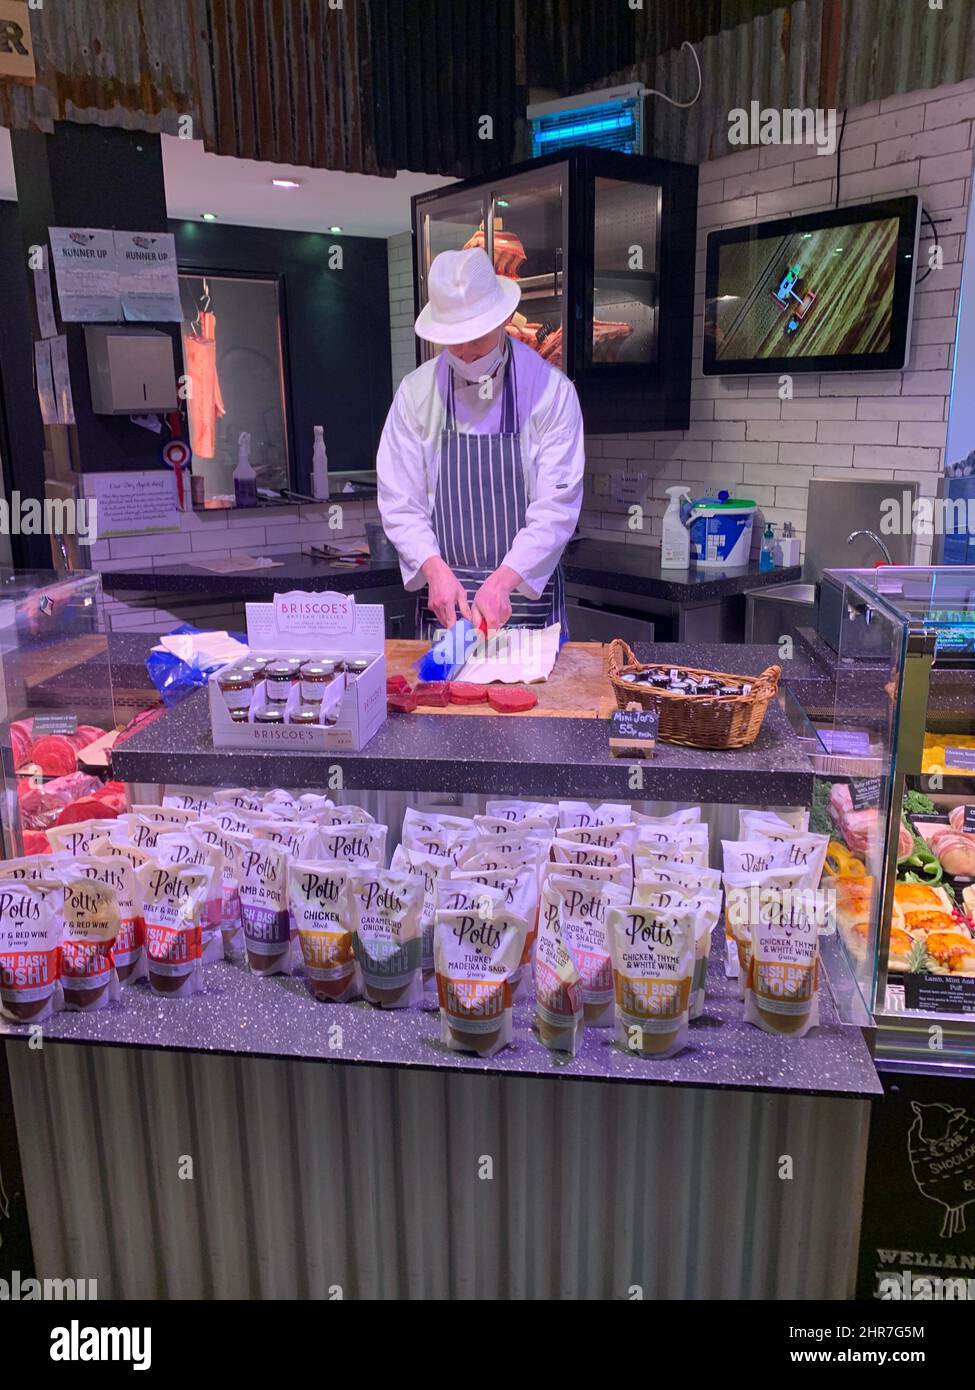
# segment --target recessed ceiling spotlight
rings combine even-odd
[[[274,187],[286,189],[295,189],[301,187],[301,181],[283,177],[275,177],[270,180]]]
[[[217,220],[217,215],[212,212],[203,212],[201,215],[203,221],[208,222],[212,222]]]
[[[334,234],[341,233],[343,229],[340,225],[331,225],[328,230]]]

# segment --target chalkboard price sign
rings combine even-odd
[[[633,705],[626,709],[613,711],[611,717],[609,745],[612,756],[653,756],[659,723],[659,713],[655,710],[645,710]]]

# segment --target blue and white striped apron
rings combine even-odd
[[[463,585],[469,604],[485,579],[503,562],[517,533],[525,526],[527,505],[518,417],[514,354],[508,346],[501,407],[501,433],[491,435],[460,432],[456,427],[454,372],[448,365],[446,416],[440,440],[440,464],[431,525],[443,558]],[[558,566],[537,600],[512,592],[510,625],[539,628],[559,622],[563,641],[568,637],[562,569]],[[443,627],[421,597],[417,604],[417,631],[428,641]]]

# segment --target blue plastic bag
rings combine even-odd
[[[209,675],[220,663],[207,661],[201,654],[193,663],[187,663],[168,652],[152,650],[147,658],[146,667],[150,679],[161,695],[166,707],[174,707],[195,689],[205,685]],[[201,634],[205,631],[185,623],[165,635]],[[246,635],[238,633],[228,634],[246,645]]]

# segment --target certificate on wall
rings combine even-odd
[[[114,236],[121,302],[125,319],[131,321],[180,321],[182,317],[174,235],[167,233],[116,232]]]
[[[109,230],[77,228],[49,228],[52,263],[54,270],[62,322],[117,322],[122,316],[114,233]]]
[[[174,474],[168,469],[146,471],[86,473],[82,475],[85,498],[96,503],[94,522],[97,540],[151,533],[179,531],[180,523]]]

